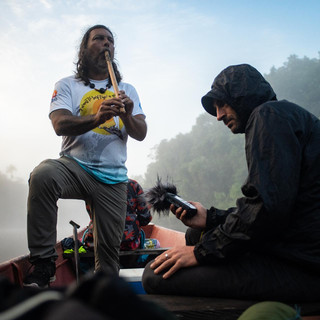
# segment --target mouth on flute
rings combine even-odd
[[[105,50],[104,48],[101,52],[101,54],[105,55],[105,52],[108,52],[110,57],[111,55],[111,53],[109,49],[107,47]]]

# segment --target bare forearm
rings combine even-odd
[[[129,136],[136,140],[141,141],[146,137],[147,131],[147,125],[145,121],[144,116],[140,115],[135,116],[129,115],[131,116],[123,117],[122,120],[126,128],[126,130]]]
[[[97,127],[101,124],[113,117],[118,116],[120,112],[119,109],[123,105],[119,99],[110,99],[102,102],[98,111],[96,114],[89,115],[83,116],[76,116],[72,114],[69,110],[65,109],[59,109],[51,113],[50,117],[55,131],[57,135],[62,136],[74,136],[83,134]]]
[[[99,124],[95,115],[81,116],[83,117],[74,116],[70,114],[63,114],[58,117],[53,116],[51,117],[53,126],[55,131],[58,136],[74,136],[83,134],[97,127]]]

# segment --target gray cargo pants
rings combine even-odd
[[[117,273],[119,269],[119,250],[125,223],[127,195],[127,187],[126,183],[113,184],[108,185],[100,182],[95,179],[79,166],[77,162],[66,157],[54,160],[50,159],[42,162],[34,169],[30,176],[29,184],[27,228],[28,234],[28,244],[30,252],[30,261],[33,262],[39,259],[50,258],[57,259],[57,254],[55,250],[56,238],[57,213],[58,209],[57,204],[58,199],[81,199],[90,203],[93,215],[94,233],[95,269],[110,270]]]

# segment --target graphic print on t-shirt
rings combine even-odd
[[[91,90],[85,94],[82,98],[80,102],[80,115],[82,116],[96,114],[98,111],[102,102],[107,99],[114,98],[115,96],[114,92],[108,90],[104,93],[101,93],[95,90]],[[118,117],[114,117],[102,124],[98,127],[92,130],[97,133],[106,135],[115,134],[122,138],[121,128],[122,130],[123,124],[122,120]]]

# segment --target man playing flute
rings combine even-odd
[[[113,33],[104,25],[95,25],[87,30],[83,37],[80,47],[76,67],[76,74],[62,79],[56,83],[51,102],[49,115],[56,134],[62,137],[62,146],[59,159],[49,159],[42,162],[31,173],[29,183],[28,210],[28,244],[30,252],[30,262],[34,265],[34,269],[24,280],[24,285],[43,287],[55,278],[55,262],[57,255],[55,248],[56,241],[57,203],[58,199],[81,199],[90,204],[93,215],[94,237],[95,269],[117,273],[119,269],[119,250],[125,224],[127,193],[127,170],[125,164],[127,157],[127,145],[128,136],[141,142],[146,137],[147,127],[138,94],[132,85],[122,82],[117,66],[113,61],[115,48]],[[105,56],[107,50],[109,54],[119,90],[117,94],[111,80]]]

